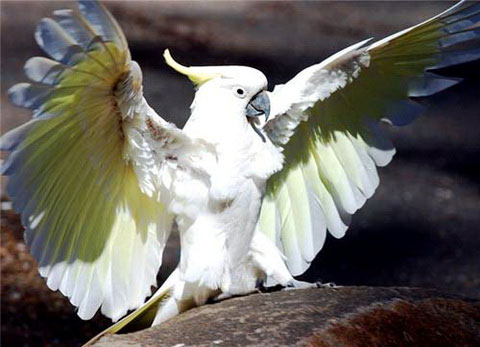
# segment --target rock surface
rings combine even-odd
[[[396,287],[342,287],[333,289],[329,288],[294,290],[258,294],[236,298],[190,310],[159,326],[128,334],[105,336],[95,343],[95,347],[124,346],[214,346],[218,345],[229,346],[261,345],[266,346],[421,346],[471,346],[480,345],[480,301],[442,294],[434,290]]]

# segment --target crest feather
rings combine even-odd
[[[220,74],[209,71],[207,67],[187,67],[178,63],[178,62],[174,60],[170,53],[167,48],[164,52],[164,56],[166,63],[176,71],[182,74],[187,76],[197,87],[214,78],[220,76]]]

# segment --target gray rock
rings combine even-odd
[[[469,346],[480,345],[480,301],[442,294],[434,290],[414,288],[388,287],[342,287],[333,289],[328,288],[281,291],[270,293],[265,293],[236,298],[190,310],[159,326],[128,334],[105,336],[95,343],[95,347],[120,346],[231,346],[235,345],[276,346],[412,346],[425,346],[454,345]]]

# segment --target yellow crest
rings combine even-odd
[[[199,86],[215,77],[221,76],[219,73],[215,73],[208,71],[208,67],[187,67],[180,64],[174,60],[167,48],[164,52],[164,57],[167,64],[175,70],[180,73],[187,76],[195,85]]]

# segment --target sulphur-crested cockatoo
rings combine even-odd
[[[33,57],[24,66],[30,82],[17,84],[9,90],[12,103],[33,110],[33,119],[2,136],[1,148],[10,152],[2,171],[9,176],[7,190],[25,228],[25,239],[49,288],[66,294],[82,319],[90,319],[98,310],[115,321],[133,309],[140,308],[109,329],[114,333],[129,323],[157,324],[210,298],[251,293],[259,282],[298,285],[293,277],[305,271],[323,245],[327,232],[339,239],[346,233],[351,215],[371,197],[379,183],[376,167],[388,165],[395,151],[379,124],[382,120],[399,126],[409,123],[422,108],[410,98],[429,96],[457,83],[458,79],[443,77],[430,70],[478,59],[480,3],[461,2],[430,20],[379,41],[366,40],[349,47],[318,64],[307,68],[286,83],[267,93],[267,80],[263,73],[251,67],[237,66],[184,67],[165,52],[166,63],[193,82],[196,89],[189,120],[182,130],[162,118],[148,104],[142,93],[142,73],[137,63],[132,60],[124,34],[110,13],[97,1],[79,1],[79,11],[61,10],[40,22],[35,33],[36,42],[51,58]],[[176,270],[146,304],[161,264],[164,248],[174,223],[179,227],[181,258]]]

